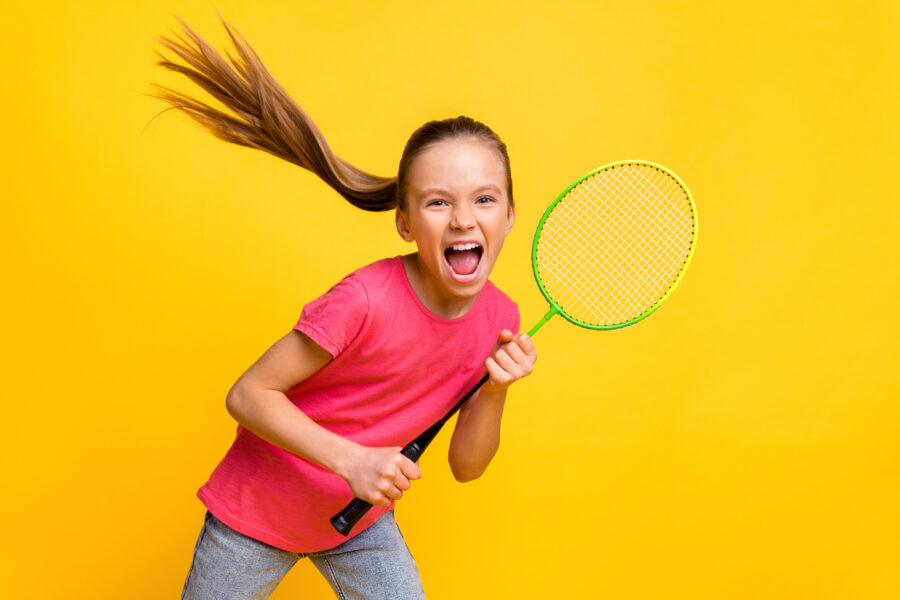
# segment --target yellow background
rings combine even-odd
[[[540,358],[535,375],[513,387],[504,422],[502,448],[484,478],[464,486],[454,481],[446,464],[447,431],[423,459],[424,477],[396,509],[430,598],[894,598],[900,596],[900,419],[897,347],[900,10],[898,2],[460,2],[177,2],[12,3],[3,14],[3,182],[3,596],[40,598],[173,598],[179,596],[205,512],[195,495],[233,440],[235,423],[224,409],[225,392],[248,365],[294,324],[302,306],[348,272],[376,259],[410,251],[394,232],[391,215],[358,212],[312,175],[271,156],[218,141],[172,110],[150,122],[163,104],[144,95],[152,82],[196,90],[153,64],[157,36],[176,28],[178,14],[221,50],[226,38],[215,11],[237,24],[279,80],[315,119],[338,154],[370,172],[393,175],[406,137],[425,120],[468,114],[494,127],[510,147],[519,221],[491,278],[517,300],[527,327],[546,312],[529,267],[530,237],[543,209],[566,185],[596,166],[628,157],[653,160],[679,173],[694,194],[701,220],[698,250],[683,283],[658,312],[637,326],[609,333],[587,331],[555,318],[536,335]],[[325,582],[307,561],[294,568],[272,598],[331,598]]]

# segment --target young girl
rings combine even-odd
[[[309,556],[340,598],[423,598],[418,571],[393,517],[393,505],[420,475],[419,466],[400,454],[400,449],[443,415],[486,369],[491,378],[460,411],[450,444],[449,465],[459,482],[481,476],[498,448],[501,418],[508,385],[530,373],[537,356],[530,338],[517,332],[520,319],[516,305],[488,280],[515,216],[508,154],[502,140],[485,125],[466,117],[428,122],[412,134],[402,154],[396,179],[371,176],[334,155],[313,122],[274,80],[244,39],[225,26],[239,53],[233,68],[185,24],[190,41],[161,41],[188,63],[189,67],[163,60],[159,64],[186,74],[234,112],[230,116],[182,94],[160,87],[158,96],[190,115],[221,139],[267,151],[313,171],[355,206],[368,210],[395,210],[396,229],[403,239],[416,244],[417,253],[379,260],[347,275],[322,296],[305,305],[294,328],[271,346],[236,382],[225,399],[228,412],[239,422],[236,439],[197,496],[208,508],[184,587],[183,598],[266,598],[300,557]],[[328,520],[355,496],[375,505],[346,537],[335,531]]]

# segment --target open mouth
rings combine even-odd
[[[445,248],[444,253],[445,260],[450,270],[452,277],[458,281],[464,282],[473,280],[477,275],[480,269],[481,261],[483,254],[483,249],[481,245],[475,242],[465,242],[452,244]]]

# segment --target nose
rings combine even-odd
[[[451,221],[451,228],[459,230],[468,230],[474,228],[475,225],[474,212],[473,208],[466,203],[462,203],[456,206]]]

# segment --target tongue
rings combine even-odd
[[[474,273],[478,265],[480,252],[477,249],[460,251],[450,250],[447,253],[447,259],[454,272],[461,275],[468,275]]]

